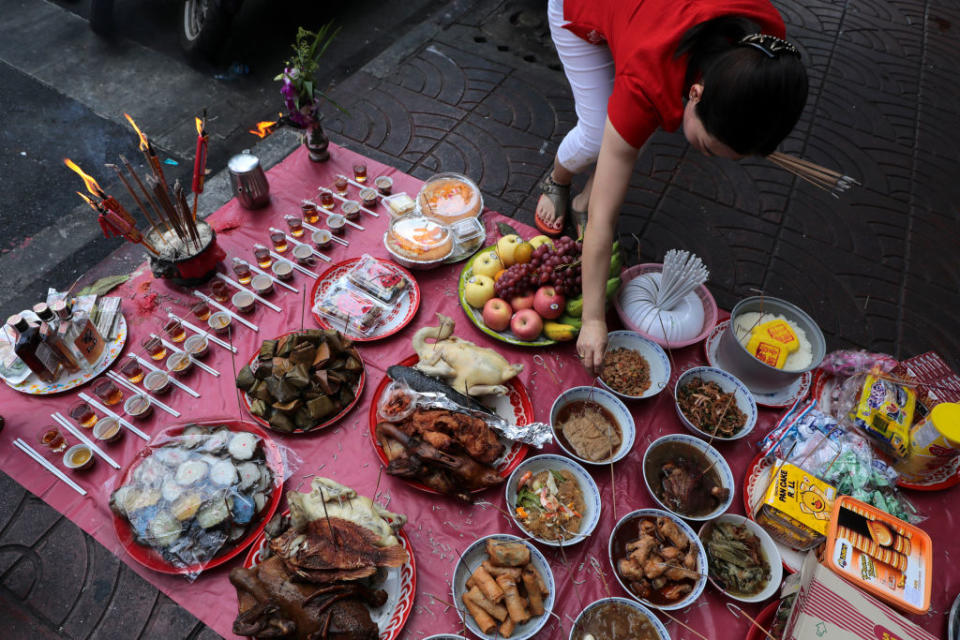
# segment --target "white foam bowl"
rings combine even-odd
[[[723,593],[730,598],[747,603],[763,602],[776,594],[783,579],[783,568],[782,559],[776,544],[767,532],[755,522],[743,516],[732,514],[725,514],[718,517],[712,522],[704,524],[698,533],[704,545],[703,537],[708,526],[715,523],[726,522],[746,526],[752,534],[759,538],[761,545],[761,550],[770,568],[770,577],[763,590],[752,596],[742,596],[723,589]],[[718,584],[713,585],[719,589]]]
[[[634,420],[624,403],[611,392],[599,387],[580,386],[571,388],[558,395],[551,408],[550,417],[551,428],[557,443],[560,448],[571,457],[587,465],[603,465],[618,461],[627,456],[633,447],[636,435],[636,428]],[[578,456],[575,452],[565,446],[557,435],[556,420],[559,410],[571,402],[588,400],[597,403],[607,410],[616,421],[621,430],[622,436],[622,442],[619,448],[612,457],[601,461],[591,461]]]
[[[691,368],[679,376],[674,388],[675,409],[680,420],[689,431],[703,438],[719,441],[732,441],[744,438],[755,428],[758,415],[757,405],[753,395],[742,381],[726,371],[714,367],[703,366]],[[733,393],[736,405],[746,417],[746,421],[741,430],[731,437],[713,436],[709,433],[700,429],[691,422],[682,411],[679,404],[676,400],[682,388],[695,378],[699,378],[706,382],[714,382],[726,393]]]
[[[512,472],[507,481],[505,489],[505,496],[507,508],[514,522],[523,532],[542,544],[555,547],[566,547],[586,540],[592,533],[599,522],[601,511],[601,497],[597,485],[585,468],[569,458],[553,454],[543,454],[525,460]],[[515,508],[517,492],[517,482],[528,471],[535,475],[549,469],[570,471],[578,483],[583,496],[585,507],[582,516],[580,529],[576,536],[563,541],[545,539],[535,535],[527,530],[516,515]]]
[[[608,333],[607,351],[622,348],[637,352],[645,359],[649,366],[649,372],[650,386],[640,395],[631,395],[619,392],[612,388],[602,378],[598,378],[603,387],[622,398],[633,400],[652,397],[660,393],[667,385],[671,376],[671,367],[669,359],[663,348],[651,340],[635,332],[626,330],[619,330]]]
[[[710,445],[696,437],[684,434],[671,434],[659,438],[650,444],[645,453],[643,459],[642,467],[644,483],[651,496],[659,506],[680,518],[693,521],[704,521],[712,519],[722,514],[729,509],[732,504],[735,492],[735,481],[729,466],[721,454]],[[648,459],[654,451],[662,447],[670,445],[674,443],[680,443],[688,445],[700,451],[707,459],[719,476],[722,487],[730,491],[727,499],[713,510],[703,515],[693,516],[677,512],[672,507],[661,501],[650,482],[647,471]]]

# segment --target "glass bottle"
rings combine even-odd
[[[7,324],[15,330],[17,337],[14,347],[14,352],[35,375],[45,382],[53,382],[62,367],[48,346],[43,343],[39,331],[39,327],[30,325],[24,317],[19,314],[14,314],[7,320]]]
[[[72,313],[67,308],[65,302],[61,300],[53,303],[52,308],[60,319],[60,324],[57,333],[64,341],[75,346],[91,366],[96,364],[104,350],[105,344],[103,339],[97,330],[86,311],[79,309]]]
[[[46,303],[39,303],[32,308],[41,321],[40,330],[41,338],[57,355],[64,368],[69,372],[74,373],[86,369],[86,361],[77,350],[60,338],[57,332],[60,323],[57,317]]]

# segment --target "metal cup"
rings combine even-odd
[[[254,155],[247,149],[232,157],[228,163],[233,193],[242,206],[248,209],[258,209],[269,203],[269,184],[258,157]]]

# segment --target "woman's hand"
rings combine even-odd
[[[580,331],[577,343],[577,351],[582,363],[591,376],[599,376],[608,340],[608,334],[605,321],[588,321],[584,323]]]

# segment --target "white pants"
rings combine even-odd
[[[547,12],[552,38],[573,93],[577,123],[566,135],[559,146],[557,158],[561,166],[574,173],[580,173],[594,163],[599,155],[607,113],[607,104],[613,89],[614,79],[614,64],[609,47],[605,44],[590,44],[563,27],[563,0],[548,0]]]

